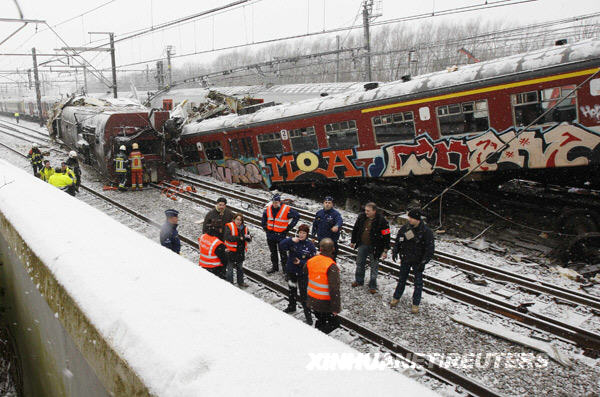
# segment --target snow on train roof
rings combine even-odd
[[[362,90],[364,83],[348,82],[341,83],[314,83],[274,85],[269,87],[262,85],[230,86],[212,86],[208,88],[187,88],[173,89],[156,96],[151,102],[154,107],[160,106],[162,99],[174,99],[176,103],[186,99],[192,102],[203,102],[210,89],[226,95],[239,97],[248,96],[262,99],[266,102],[288,103],[316,97],[319,97],[321,93],[326,93],[331,94],[344,92],[352,90]]]
[[[400,393],[429,397],[437,394],[407,377],[389,370],[363,370],[356,368],[319,370],[314,367],[313,356],[322,353],[338,356],[356,354],[352,348],[314,329],[206,271],[189,261],[114,220],[102,212],[17,168],[4,160],[0,160],[0,172],[5,184],[0,191],[0,212],[6,217],[111,347],[137,373],[152,395],[161,396],[272,395],[291,396],[314,395],[392,395]],[[66,218],[63,211],[48,211],[48,207],[69,209]]]
[[[255,113],[241,116],[233,114],[205,120],[198,123],[192,123],[184,127],[183,134],[192,134],[223,129],[231,129],[254,123],[328,110],[334,108],[407,95],[430,90],[444,88],[490,78],[504,76],[520,72],[531,71],[556,65],[593,59],[600,57],[600,40],[588,40],[572,44],[553,47],[484,62],[460,66],[456,71],[440,71],[418,76],[407,82],[397,81],[381,84],[378,88],[367,91],[353,91],[300,101],[295,103],[278,105],[261,109]]]

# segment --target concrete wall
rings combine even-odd
[[[109,395],[126,396],[141,396],[150,394],[137,376],[100,336],[84,314],[56,280],[48,269],[23,240],[6,218],[0,213],[0,286],[4,291],[2,302],[10,331],[16,341],[24,385],[25,396],[105,396]]]

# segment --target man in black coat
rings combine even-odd
[[[355,280],[352,284],[353,288],[364,284],[366,260],[369,258],[370,264],[370,271],[369,292],[375,294],[377,290],[378,261],[386,259],[390,243],[390,233],[389,224],[382,214],[379,213],[375,203],[370,202],[365,205],[365,211],[358,216],[352,232],[351,247],[357,249],[357,265],[355,275]]]
[[[392,301],[390,303],[391,307],[395,307],[403,293],[409,273],[412,267],[414,275],[414,284],[413,301],[411,310],[413,314],[417,314],[419,310],[419,305],[421,300],[423,285],[423,273],[425,266],[432,258],[434,251],[434,238],[433,233],[430,228],[426,226],[422,218],[422,212],[418,209],[413,209],[408,212],[408,223],[400,228],[398,232],[392,253],[392,258],[395,262],[400,256],[401,265],[398,283],[394,293]]]
[[[234,213],[226,206],[227,202],[226,198],[220,197],[217,201],[215,208],[210,210],[205,216],[203,224],[202,233],[208,233],[208,226],[211,225],[215,228],[214,232],[216,233],[215,236],[219,238],[222,242],[224,239],[224,229],[226,224],[232,221],[234,217]]]

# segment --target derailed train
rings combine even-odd
[[[77,150],[82,156],[85,162],[93,165],[103,173],[107,178],[114,180],[114,158],[120,146],[124,144],[129,152],[133,143],[137,143],[144,156],[144,181],[158,182],[166,177],[166,168],[168,157],[162,128],[169,115],[168,111],[154,111],[129,100],[119,99],[101,99],[89,97],[73,97],[59,104],[50,112],[48,120],[48,128],[51,137],[58,137],[67,145]]]
[[[476,176],[524,177],[536,180],[553,181],[560,177],[572,183],[592,182],[592,186],[600,186],[600,177],[595,171],[600,163],[600,76],[594,76],[600,69],[600,39],[562,45],[496,60],[467,65],[385,84],[365,84],[364,90],[339,93],[293,103],[261,108],[252,114],[228,115],[184,124],[180,142],[186,169],[227,181],[272,186],[296,183],[339,181],[358,183],[375,180],[402,180],[410,176],[452,180],[478,166],[491,154],[504,147],[477,170]],[[528,131],[521,130],[549,108],[555,108]],[[592,76],[577,92],[571,90]]]

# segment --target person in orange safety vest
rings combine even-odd
[[[229,261],[226,272],[226,280],[233,284],[233,270],[236,269],[237,275],[237,283],[239,287],[244,288],[248,286],[244,281],[243,263],[247,249],[247,245],[252,239],[244,222],[243,214],[239,213],[234,215],[234,217],[232,222],[225,224],[224,231],[224,242],[228,250],[228,261]]]
[[[272,268],[266,272],[270,274],[279,270],[278,255],[278,249],[283,271],[285,272],[287,257],[287,251],[279,249],[279,242],[286,238],[287,234],[297,223],[300,216],[298,212],[286,204],[281,204],[281,198],[279,194],[275,194],[272,199],[272,203],[267,206],[262,215],[262,227],[266,234],[267,242],[270,252]]]
[[[129,155],[129,160],[131,175],[131,189],[136,190],[138,186],[142,191],[143,187],[143,168],[142,161],[144,158],[142,154],[139,150],[139,145],[136,143],[132,143],[132,151]]]
[[[199,237],[199,249],[200,253],[199,258],[199,265],[220,278],[225,279],[226,273],[226,268],[228,264],[228,257],[226,245],[216,236],[216,227],[211,223],[207,228],[206,232]]]
[[[328,334],[340,326],[340,322],[337,316],[341,310],[340,285],[340,272],[338,267],[333,258],[335,247],[333,240],[329,238],[325,238],[319,244],[320,250],[320,254],[309,259],[303,269],[305,274],[308,274],[307,296],[307,306],[314,311],[316,319],[315,327],[324,333]]]

